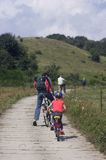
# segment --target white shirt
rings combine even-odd
[[[60,76],[58,79],[58,85],[63,85],[65,80],[65,79]]]

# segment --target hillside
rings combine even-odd
[[[89,57],[90,55],[87,51],[80,49],[76,47],[60,41],[46,38],[23,38],[23,42],[22,42],[28,49],[28,51],[31,55],[31,53],[35,53],[37,57],[37,60],[39,65],[39,69],[42,70],[43,70],[44,67],[53,63],[61,67],[61,72],[65,74],[74,73],[78,73],[82,76],[91,77],[91,76],[102,75],[100,74],[106,75],[106,58],[104,57],[101,58],[101,63],[97,63],[92,61]],[[35,52],[40,51],[41,51],[42,54],[38,54]]]
[[[86,37],[82,36],[78,36],[74,37],[67,36],[60,34],[51,34],[53,35],[48,35],[47,38],[59,40],[75,46],[81,49],[83,49],[89,51],[92,55],[105,56],[106,56],[106,38],[104,38],[101,40],[100,41],[90,40]]]

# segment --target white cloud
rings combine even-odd
[[[71,36],[83,35],[86,36],[91,39],[100,39],[104,37],[106,37],[106,30],[105,32],[106,24],[106,0],[73,0],[52,0],[54,1],[48,0],[0,0],[0,34],[4,32],[12,32],[17,35],[26,36],[42,36],[50,34],[55,33],[65,34]]]
[[[0,1],[0,19],[12,17],[16,15],[17,11],[17,10],[14,6],[12,2],[8,0],[7,1],[5,0],[4,1]]]

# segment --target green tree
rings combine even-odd
[[[67,78],[67,82],[68,81],[74,85],[80,83],[80,78],[79,73],[71,73],[67,76],[66,80]]]
[[[57,66],[54,62],[53,64],[49,65],[44,68],[45,71],[48,72],[53,82],[57,81],[58,75],[59,77],[59,72],[60,66]]]
[[[6,52],[7,50],[9,54],[16,59],[18,59],[23,56],[25,55],[25,49],[23,49],[23,48],[18,42],[15,38],[15,36],[13,36],[13,35],[9,33],[4,33],[6,34],[2,34],[0,37],[0,48],[2,48],[6,50]]]
[[[74,39],[74,45],[75,45],[80,48],[84,48],[85,45],[87,41],[88,41],[86,37],[82,36],[76,36]]]
[[[13,35],[9,33],[5,33],[0,36],[0,47],[2,50],[0,53],[0,55],[2,63],[1,63],[3,67],[3,63],[4,65],[7,69],[14,69],[18,68],[24,71],[29,69],[30,67],[30,70],[35,70],[37,69],[37,65],[36,56],[34,55],[28,56],[27,51],[23,45],[16,40],[15,36],[13,36]]]
[[[13,60],[13,58],[6,50],[2,49],[0,49],[0,69],[11,69],[15,68],[15,64]]]
[[[92,61],[99,62],[100,62],[100,58],[99,54],[95,53],[93,53],[92,56]]]

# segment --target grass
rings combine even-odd
[[[66,101],[67,109],[67,113],[66,113],[69,119],[79,130],[80,128],[80,131],[86,135],[86,136],[100,151],[105,153],[106,155],[106,107],[105,109],[106,103],[106,89],[103,89],[103,108],[101,113],[100,100],[100,88],[92,88],[88,87],[86,88],[78,88],[75,90],[71,90],[70,94],[66,96],[65,101]]]
[[[34,93],[34,89],[30,88],[16,87],[1,87],[0,90],[0,114],[7,109],[11,107],[14,102],[15,104],[15,102],[23,97],[33,95]]]
[[[101,89],[102,91],[102,107],[103,111],[106,111],[106,107],[105,109],[106,103],[106,88],[104,87],[105,88],[94,86],[90,87],[88,87],[82,88],[83,87],[76,88],[76,98],[80,100],[81,101],[83,106],[87,106],[86,105],[85,103],[90,102],[90,105],[94,107],[92,108],[94,108],[99,111],[101,111]]]
[[[96,63],[92,61],[89,57],[89,53],[87,51],[83,50],[80,49],[76,47],[60,41],[56,40],[49,39],[45,38],[23,38],[23,42],[22,42],[28,50],[29,54],[34,53],[36,54],[40,71],[44,69],[44,67],[53,63],[54,63],[62,68],[61,69],[60,71],[64,74],[74,73],[78,73],[82,76],[84,75],[89,78],[90,77],[94,75],[96,75],[101,76],[101,72],[104,75],[106,75],[106,58],[104,57],[101,58],[101,63]],[[41,51],[42,54],[38,54],[36,53],[37,51]]]

